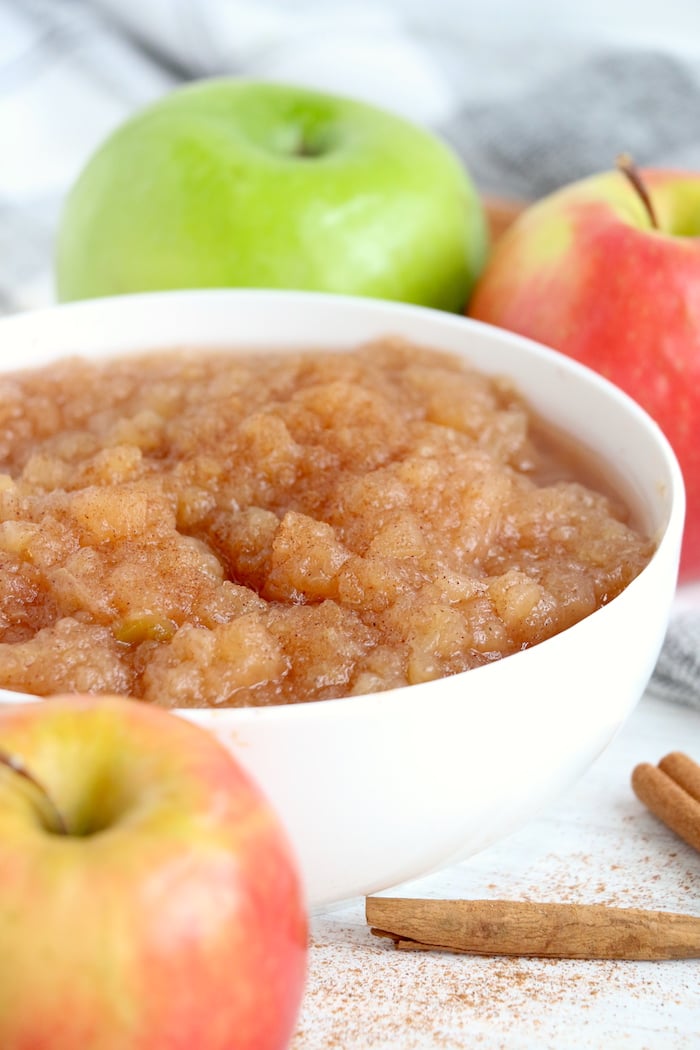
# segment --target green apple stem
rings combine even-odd
[[[660,230],[660,227],[656,213],[648,191],[640,174],[629,154],[623,153],[616,158],[616,165],[618,169],[628,180],[641,200],[648,215],[652,228],[656,230]]]
[[[42,801],[44,811],[48,811],[49,817],[49,830],[62,835],[68,835],[69,831],[63,815],[54,802],[46,788],[36,776],[30,772],[20,757],[0,750],[0,765],[3,765],[15,774],[23,778],[39,795]],[[46,816],[46,812],[41,815]]]

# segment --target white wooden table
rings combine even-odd
[[[700,1049],[700,960],[659,963],[481,958],[434,952],[398,952],[390,942],[371,936],[364,921],[363,900],[313,917],[307,990],[291,1050],[501,1050],[686,1050]],[[700,762],[700,712],[645,697],[617,738],[571,791],[521,831],[465,863],[391,890],[391,895],[521,899],[600,903],[680,911],[700,915],[700,856],[651,816],[631,792],[629,775],[638,761],[656,762],[671,750],[684,750]]]

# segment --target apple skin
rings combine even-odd
[[[469,316],[524,335],[565,353],[606,376],[643,406],[665,432],[679,460],[687,490],[687,512],[680,571],[681,582],[700,578],[700,173],[661,170],[642,170],[640,174],[656,211],[659,229],[654,229],[640,197],[621,171],[610,171],[574,183],[529,206],[498,240],[468,307]]]
[[[67,197],[57,236],[55,269],[58,298],[67,300],[141,291],[199,287],[251,287],[314,290],[411,302],[461,312],[486,258],[488,235],[484,210],[466,171],[451,150],[431,133],[374,106],[302,88],[230,78],[214,78],[175,90],[121,125],[92,156]]]
[[[279,1050],[288,1045],[303,991],[306,961],[306,917],[294,862],[276,817],[253,783],[211,734],[165,711],[116,697],[64,697],[0,710],[0,749],[20,757],[66,818],[70,835],[48,831],[40,794],[23,777],[0,767],[0,1046],[6,1050]]]

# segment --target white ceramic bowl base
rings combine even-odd
[[[0,321],[0,370],[28,367],[72,352],[94,356],[179,346],[224,347],[252,349],[345,348],[382,335],[401,335],[418,343],[462,354],[481,370],[510,376],[537,412],[578,439],[609,464],[646,528],[658,539],[658,550],[641,575],[614,601],[579,624],[536,647],[487,666],[435,682],[370,696],[262,709],[199,710],[179,713],[215,732],[258,780],[284,821],[299,858],[312,908],[384,888],[475,852],[516,829],[575,780],[610,741],[641,696],[651,674],[663,640],[675,590],[684,512],[683,484],[677,463],[664,437],[642,410],[610,384],[564,357],[511,334],[460,317],[393,303],[300,293],[252,291],[166,293],[78,303]],[[33,698],[0,691],[1,702],[28,702]]]

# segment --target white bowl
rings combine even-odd
[[[683,483],[676,459],[658,428],[638,406],[606,381],[566,358],[512,334],[456,316],[399,304],[312,294],[256,291],[194,291],[156,294],[83,302],[12,317],[0,322],[0,370],[36,365],[69,352],[98,356],[179,345],[256,348],[347,347],[384,334],[401,335],[419,343],[462,354],[483,371],[510,375],[536,411],[575,436],[612,467],[658,546],[649,564],[619,597],[577,625],[531,649],[486,666],[437,681],[374,695],[261,709],[191,710],[180,714],[214,731],[257,779],[280,814],[298,854],[310,904],[315,907],[387,887],[473,853],[510,833],[570,785],[607,745],[639,699],[651,675],[665,633],[676,584],[684,511]],[[0,701],[17,702],[31,699],[0,690]]]

